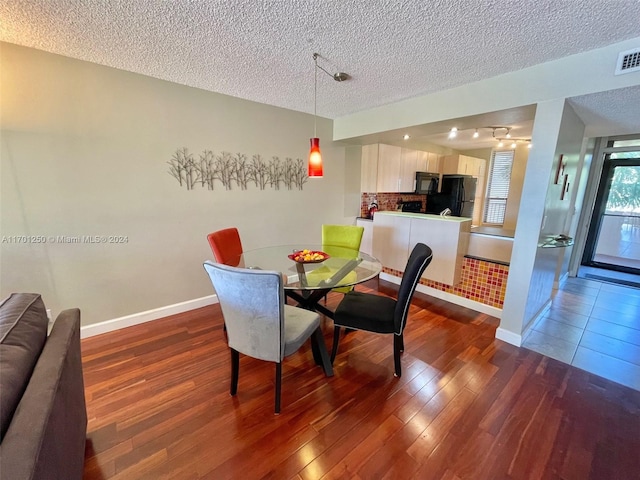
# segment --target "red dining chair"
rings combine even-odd
[[[216,261],[218,263],[236,267],[239,263],[240,257],[243,253],[243,249],[240,237],[237,228],[233,227],[212,232],[208,234],[207,238]]]

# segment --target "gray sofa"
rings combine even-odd
[[[48,320],[44,304],[39,294],[18,293],[12,294],[0,303],[0,480],[48,479],[73,480],[82,478],[83,472],[87,420],[80,347],[80,313],[78,309],[64,310],[57,318],[49,336],[47,334]]]

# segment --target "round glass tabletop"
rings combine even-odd
[[[323,245],[310,245],[284,245],[267,247],[246,251],[242,255],[239,261],[239,266],[246,268],[256,268],[281,272],[285,280],[284,289],[303,290],[328,289],[355,285],[366,281],[376,276],[381,272],[382,266],[377,259],[363,252],[346,248]]]

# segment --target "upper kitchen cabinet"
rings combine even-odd
[[[402,156],[401,152],[403,148],[384,144],[379,144],[378,168],[377,177],[377,192],[399,192],[399,180]]]
[[[361,165],[361,192],[370,193],[377,192],[377,176],[378,168],[379,144],[372,144],[362,146]]]
[[[441,155],[429,152],[421,151],[416,151],[417,156],[416,165],[416,171],[421,172],[440,173]]]
[[[405,148],[401,148],[401,154],[400,169],[398,177],[398,192],[415,192],[415,180],[417,156],[418,151]]]
[[[426,152],[384,144],[373,144],[362,146],[361,169],[361,192],[384,192],[407,193],[415,191],[415,175],[417,171],[422,171],[438,173],[441,160],[440,156],[430,152]]]
[[[478,158],[462,155],[448,155],[443,158],[441,170],[443,174],[458,174],[471,175],[477,178],[484,178],[486,166],[486,160]]]

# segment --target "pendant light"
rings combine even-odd
[[[317,135],[317,73],[319,69],[331,76],[335,81],[340,82],[347,80],[351,77],[347,74],[341,72],[332,74],[317,64],[318,53],[313,53],[314,65],[314,137],[310,139],[310,149],[308,163],[308,176],[311,178],[323,178],[323,163],[319,145],[320,141]]]
[[[310,149],[308,163],[308,176],[312,178],[323,178],[323,168],[321,152],[320,153],[319,139],[317,136],[317,71],[318,68],[317,63],[317,58],[318,54],[314,52],[313,56],[315,65],[314,68],[314,137],[310,139]]]

